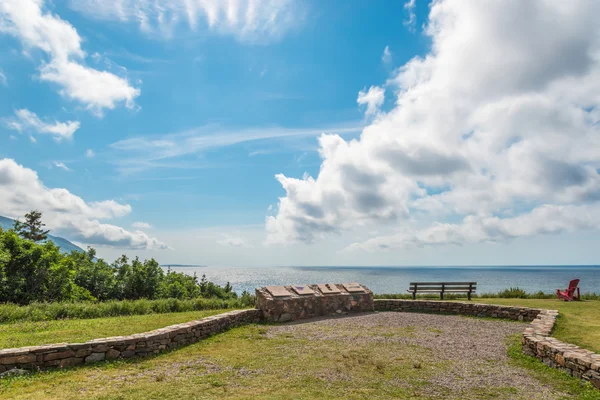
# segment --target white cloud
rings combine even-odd
[[[360,124],[353,122],[334,127],[296,129],[292,128],[275,127],[253,128],[238,130],[232,130],[224,129],[218,126],[206,126],[179,133],[151,136],[143,136],[122,140],[112,144],[111,148],[118,152],[114,162],[119,168],[121,172],[130,173],[155,168],[176,168],[181,166],[173,161],[180,157],[201,152],[210,149],[232,146],[241,143],[272,139],[282,139],[296,137],[304,137],[317,136],[323,132],[330,132],[340,134],[356,133],[360,131]],[[189,163],[184,163],[184,168],[190,168]]]
[[[88,67],[83,64],[86,54],[81,47],[82,40],[73,25],[48,11],[43,11],[44,0],[3,0],[0,4],[0,31],[16,37],[20,40],[27,51],[34,49],[40,49],[50,57],[50,61],[42,63],[40,70],[40,79],[58,84],[61,88],[60,92],[63,96],[80,102],[99,116],[105,108],[113,109],[117,103],[124,102],[126,106],[130,108],[134,107],[134,99],[140,94],[140,90],[131,86],[126,79],[105,71],[99,71]]]
[[[396,230],[402,242],[421,242],[420,236],[436,233],[440,243],[473,242],[466,233],[492,222],[508,232],[505,236],[528,236],[544,233],[561,220],[557,210],[564,210],[565,216],[583,206],[592,221],[597,219],[600,196],[600,27],[595,18],[600,11],[600,2],[580,0],[564,3],[540,0],[524,2],[445,0],[432,3],[426,33],[432,40],[432,49],[425,57],[416,57],[397,70],[387,84],[388,90],[396,90],[396,108],[378,118],[363,130],[359,140],[346,141],[337,135],[322,135],[319,140],[322,164],[317,178],[305,175],[302,179],[276,175],[287,194],[280,201],[275,214],[267,218],[268,243],[297,241],[314,242],[332,233],[350,231],[359,236],[377,227]],[[527,211],[541,208],[554,211],[535,221],[536,230],[521,229],[518,224],[526,220]],[[584,229],[582,225],[565,223],[565,231]],[[405,232],[413,226],[420,226],[413,235]],[[462,225],[452,224],[457,220],[464,220]]]
[[[1,70],[0,72],[0,85],[7,86],[7,79],[5,75]]]
[[[381,236],[347,246],[346,250],[361,250],[372,251],[391,250],[401,248],[430,246],[451,244],[458,245],[492,242],[504,242],[519,237],[527,237],[545,234],[557,234],[582,230],[597,229],[600,223],[600,204],[575,206],[571,205],[543,205],[525,214],[510,218],[501,218],[494,216],[466,216],[461,224],[436,223],[432,226],[424,229],[403,232],[388,236]]]
[[[71,170],[65,163],[58,161],[53,161],[52,164],[54,167],[62,169],[65,171],[70,172]]]
[[[144,222],[134,222],[133,224],[132,222],[132,227],[139,229],[150,229],[152,228],[151,224]]]
[[[194,31],[203,28],[224,35],[231,35],[239,40],[246,41],[266,40],[280,37],[299,24],[304,18],[306,6],[301,2],[294,0],[222,0],[218,1],[204,0],[173,0],[166,2],[157,2],[153,0],[116,0],[109,2],[101,0],[70,0],[71,8],[88,16],[95,19],[137,23],[144,32],[151,32],[157,29],[169,36],[183,20]]]
[[[366,115],[374,115],[378,113],[381,106],[384,102],[385,89],[375,86],[371,86],[368,91],[361,90],[358,95],[357,102],[359,105],[366,106]]]
[[[94,158],[96,154],[95,153],[92,149],[87,149],[85,153],[85,157],[88,158]]]
[[[386,46],[384,49],[382,57],[382,62],[385,64],[391,64],[392,60],[392,54],[390,50],[389,51],[389,46],[386,45]]]
[[[71,193],[67,189],[46,187],[39,178],[36,172],[17,164],[13,159],[0,159],[0,209],[3,215],[14,218],[19,217],[33,209],[38,209],[44,213],[44,221],[52,232],[85,244],[137,249],[165,249],[169,247],[163,243],[139,231],[132,232],[111,224],[100,222],[100,220],[111,219],[121,217],[131,212],[131,206],[110,200],[95,202],[86,202],[81,198]]]
[[[416,0],[409,0],[404,4],[404,8],[406,11],[407,15],[407,19],[403,22],[404,24],[410,32],[414,32],[416,29],[416,13],[415,15]]]
[[[64,139],[68,140],[72,139],[74,133],[79,129],[80,125],[79,121],[72,121],[60,122],[56,121],[52,123],[43,122],[36,114],[26,109],[20,109],[15,112],[15,118],[5,119],[6,126],[10,129],[16,130],[20,132],[32,132],[42,134],[51,134],[55,140],[60,141]]]
[[[222,234],[223,238],[223,239],[217,241],[217,243],[226,246],[241,248],[253,248],[253,246],[249,244],[245,238],[241,236],[238,235],[234,236],[226,234]]]

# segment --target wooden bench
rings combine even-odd
[[[475,292],[477,283],[475,282],[411,282],[408,291],[412,293],[414,301],[416,298],[416,293],[439,293],[442,301],[444,298],[444,293],[467,293],[468,300],[471,300],[471,294]]]

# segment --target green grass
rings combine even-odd
[[[254,306],[254,296],[243,296],[236,299],[200,298],[181,300],[172,298],[166,299],[146,300],[148,299],[98,302],[66,302],[44,303],[34,303],[24,306],[13,304],[0,304],[0,324],[24,321],[46,321],[62,319],[83,319],[135,315],[156,314],[178,312],[225,309],[240,309]]]
[[[505,299],[499,298],[487,299],[473,299],[474,302],[515,306],[538,308],[553,309],[559,310],[559,318],[553,332],[552,336],[562,341],[578,345],[584,348],[600,353],[600,301],[594,300],[568,302],[560,301],[557,299]]]
[[[77,343],[97,338],[125,335],[144,332],[176,324],[190,321],[225,312],[228,310],[206,310],[200,311],[160,314],[139,315],[123,317],[114,317],[91,319],[43,321],[27,321],[10,324],[0,324],[0,349],[66,342]]]
[[[329,340],[309,341],[288,334],[266,335],[269,327],[264,325],[250,325],[234,329],[178,350],[147,359],[109,362],[69,369],[43,372],[27,376],[0,380],[0,399],[85,399],[106,400],[154,399],[220,399],[235,400],[259,398],[263,399],[294,400],[322,398],[342,399],[433,399],[442,397],[452,399],[528,399],[519,388],[499,386],[481,388],[476,386],[464,391],[450,390],[446,393],[434,395],[427,390],[437,376],[453,369],[452,361],[438,361],[434,353],[427,348],[390,341],[384,345],[374,346],[370,343],[347,346],[343,340]],[[531,373],[542,383],[551,387],[555,393],[561,393],[564,399],[600,400],[600,392],[579,383],[577,379],[564,375],[520,354],[517,337],[511,341],[510,353],[514,363],[524,368],[523,373]],[[360,331],[362,335],[379,335],[386,330],[379,326],[376,333]]]

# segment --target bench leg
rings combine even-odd
[[[440,299],[443,300],[444,300],[444,292],[440,292]]]
[[[416,291],[413,291],[412,296],[413,300],[416,300]]]
[[[470,302],[471,298],[471,293],[469,290],[468,295],[468,299]]]

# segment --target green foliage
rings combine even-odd
[[[517,287],[512,289],[512,287],[510,288],[498,293],[498,297],[501,298],[527,298],[528,295],[525,290],[522,289]]]
[[[47,235],[49,232],[49,230],[43,230],[44,225],[41,220],[42,214],[40,211],[34,210],[25,215],[25,222],[21,222],[18,220],[15,221],[13,230],[20,236],[25,239],[30,240],[36,242],[42,241],[47,239]]]
[[[0,304],[0,324],[27,321],[45,321],[65,319],[86,319],[121,316],[156,314],[209,310],[248,308],[254,306],[254,297],[246,297],[242,296],[238,299],[198,298],[183,300],[173,298],[150,300],[146,299],[136,300],[126,300],[120,301],[112,300],[104,302],[67,302],[39,303],[35,302],[25,306],[21,306],[14,304]]]
[[[102,259],[97,259],[95,250],[90,248],[85,252],[73,252],[67,255],[61,253],[58,247],[51,242],[37,243],[20,237],[14,230],[4,231],[0,228],[0,302],[7,302],[25,305],[34,302],[60,302],[159,299],[173,299],[215,298],[221,300],[234,300],[238,297],[229,283],[223,287],[208,281],[204,275],[199,283],[197,277],[169,270],[165,273],[158,263],[153,259],[141,261],[137,258],[130,260],[124,255],[110,265]],[[243,300],[249,304],[251,297],[245,296]],[[129,310],[124,313],[115,315],[128,315]],[[138,313],[146,313],[145,309]]]

